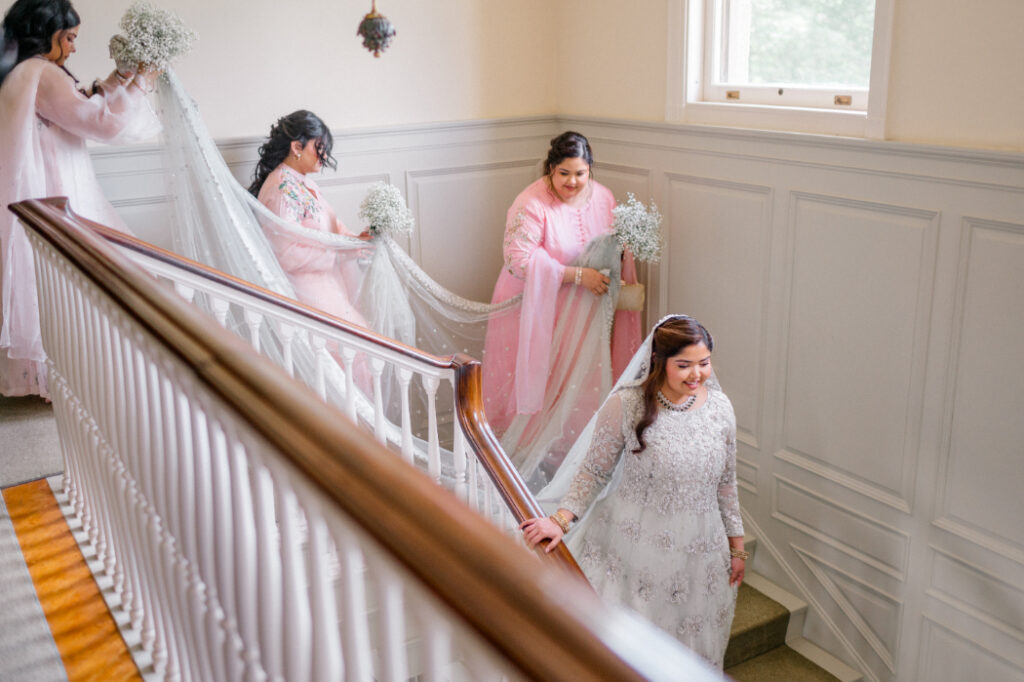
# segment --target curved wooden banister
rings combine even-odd
[[[255,352],[246,342],[216,326],[200,311],[168,291],[126,257],[90,231],[58,200],[32,200],[13,205],[11,209],[122,307],[123,313],[148,330],[170,350],[193,368],[194,376],[294,465],[343,512],[528,678],[550,680],[607,680],[670,679],[692,662],[675,648],[639,634],[630,619],[607,609],[587,586],[539,562],[415,468],[392,456],[369,434],[340,416],[305,386]],[[469,362],[461,375],[471,391],[477,390],[479,366]]]
[[[544,511],[527,488],[516,470],[508,464],[507,457],[498,457],[503,450],[483,412],[482,385],[482,371],[480,362],[462,354],[452,356],[456,367],[458,386],[457,396],[458,404],[457,414],[472,448],[503,496],[518,522],[544,515]],[[542,546],[538,547],[538,551],[547,556],[555,557],[558,563],[582,578],[583,574],[565,543],[560,543],[549,555],[540,548],[546,548],[549,542],[545,540]],[[511,468],[512,476],[506,475]]]
[[[504,501],[518,522],[544,515],[543,510],[526,486],[518,472],[509,460],[486,418],[483,402],[480,361],[461,353],[446,356],[438,356],[389,338],[300,302],[126,234],[73,214],[69,213],[76,221],[87,225],[107,241],[268,302],[301,316],[344,331],[381,347],[434,367],[454,370],[457,377],[457,415],[467,437],[468,444],[500,492]],[[563,543],[550,553],[545,552],[547,540],[536,551],[542,560],[552,562],[585,581],[585,577],[568,548]],[[53,204],[66,210],[66,206]]]

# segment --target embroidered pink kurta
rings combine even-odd
[[[266,231],[278,260],[295,289],[296,298],[302,302],[360,326],[367,326],[365,318],[352,304],[338,251],[281,231]],[[282,163],[266,177],[258,196],[259,201],[280,217],[312,230],[354,236],[336,216],[330,205],[323,200],[321,192],[315,181]]]
[[[524,189],[508,211],[503,249],[505,265],[496,283],[492,302],[497,303],[523,293],[522,307],[518,315],[500,315],[491,320],[488,328],[483,372],[487,416],[496,432],[502,434],[516,414],[535,414],[544,406],[549,374],[556,353],[572,353],[571,340],[565,339],[558,350],[553,348],[553,331],[557,315],[572,313],[565,308],[566,292],[576,284],[562,282],[566,267],[581,255],[590,241],[611,231],[614,197],[608,189],[593,180],[590,199],[583,206],[573,207],[561,201],[550,188],[543,177]],[[615,315],[611,350],[613,381],[624,368],[640,343],[639,313],[620,311]],[[631,254],[627,253],[622,265],[622,278],[628,283],[636,283],[636,272]],[[597,408],[604,396],[588,397],[593,404],[584,423]],[[510,377],[514,390],[507,390]]]
[[[36,394],[47,395],[45,355],[41,339],[32,253],[23,228],[8,209],[8,204],[30,198],[68,196],[71,208],[79,215],[123,231],[129,231],[101,192],[86,146],[86,139],[110,143],[143,139],[159,133],[159,125],[140,87],[122,85],[114,73],[99,85],[102,91],[88,98],[77,89],[74,80],[61,68],[41,57],[32,57],[15,66],[0,86],[0,276],[2,280],[2,297],[0,339],[0,393],[10,396]]]

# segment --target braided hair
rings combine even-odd
[[[318,158],[322,164],[333,169],[337,167],[337,162],[331,154],[333,146],[333,136],[324,122],[315,114],[306,110],[299,110],[278,119],[271,128],[269,136],[258,151],[260,157],[253,175],[253,181],[248,190],[253,196],[257,196],[267,176],[291,154],[291,142],[298,141],[303,147],[311,140],[316,141]]]

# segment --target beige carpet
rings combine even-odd
[[[11,398],[0,396],[0,488],[7,487],[61,473],[64,467],[52,406],[38,397],[27,397]]]

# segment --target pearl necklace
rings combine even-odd
[[[684,412],[690,409],[696,401],[697,397],[696,395],[689,396],[683,403],[679,404],[674,403],[667,399],[659,389],[657,396],[658,402],[667,409],[678,412]]]

